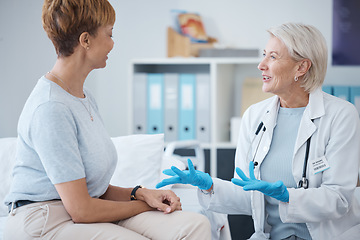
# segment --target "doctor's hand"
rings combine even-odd
[[[266,195],[267,195],[283,202],[289,202],[289,195],[288,191],[286,187],[281,180],[274,183],[271,183],[264,181],[256,179],[254,175],[254,163],[251,161],[249,165],[249,172],[250,178],[247,177],[241,169],[237,167],[236,172],[241,179],[232,178],[232,180],[231,180],[235,185],[242,186],[245,191],[254,190],[260,191]]]
[[[165,186],[167,185],[180,183],[183,184],[190,184],[194,186],[196,186],[203,190],[207,190],[210,189],[213,183],[212,179],[209,174],[200,171],[195,169],[190,159],[188,159],[188,166],[189,170],[185,170],[181,171],[181,170],[174,166],[171,167],[171,169],[167,169],[163,171],[163,173],[172,177],[163,180],[155,186],[157,187],[155,188],[160,188]]]

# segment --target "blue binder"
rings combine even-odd
[[[147,84],[147,94],[148,98],[147,105],[147,134],[155,134],[164,133],[163,127],[164,125],[164,105],[163,100],[164,84],[164,78],[163,74],[153,73],[148,73]]]
[[[333,95],[333,87],[329,85],[323,85],[322,87],[322,91],[323,91],[331,95]]]
[[[196,78],[195,74],[180,74],[179,77],[179,108],[178,106],[179,112],[179,140],[192,140],[196,139],[196,95],[195,97],[196,89]]]
[[[333,95],[342,99],[347,100],[345,101],[350,101],[350,87],[348,86],[333,86]]]
[[[360,86],[351,86],[350,89],[350,98],[351,104],[352,102],[355,106],[359,113],[360,115]]]

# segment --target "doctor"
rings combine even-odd
[[[199,200],[202,206],[213,211],[231,214],[247,214],[253,216],[255,232],[250,239],[356,239],[360,233],[360,207],[354,196],[354,191],[357,184],[360,154],[360,125],[357,111],[352,104],[321,91],[327,68],[327,49],[325,39],[317,29],[309,25],[289,23],[268,30],[270,38],[263,53],[263,59],[258,66],[263,78],[263,91],[275,94],[275,96],[250,107],[244,114],[241,126],[235,160],[236,173],[231,182],[211,177],[207,174],[193,169],[190,159],[188,171],[181,171],[174,167],[163,172],[171,177],[159,183],[158,187],[176,183],[188,183],[199,187]]]

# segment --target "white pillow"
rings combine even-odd
[[[161,166],[164,149],[164,134],[140,134],[138,135],[133,135],[117,137],[112,139],[117,151],[118,157],[118,162],[113,176],[110,182],[112,185],[124,187],[133,187],[140,184],[148,188],[155,188],[155,185],[158,183],[161,171]]]
[[[12,170],[15,163],[16,147],[17,142],[17,138],[0,138],[0,181],[1,185],[0,192],[0,217],[3,217],[8,215],[8,209],[4,204],[4,199],[5,197],[8,193],[9,192],[12,179]]]

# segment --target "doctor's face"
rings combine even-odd
[[[289,53],[287,48],[283,42],[276,37],[272,36],[269,40],[264,51],[263,55],[263,59],[258,66],[258,69],[262,71],[262,77],[263,82],[262,91],[272,93],[281,97],[285,95],[291,94],[292,91],[296,86],[294,79],[297,68],[297,64],[291,57]]]

